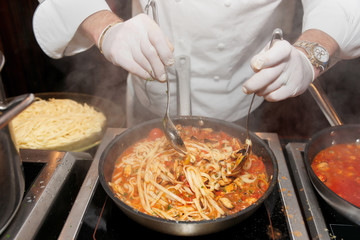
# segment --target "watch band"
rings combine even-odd
[[[307,55],[308,58],[313,66],[314,66],[321,71],[320,72],[324,71],[328,66],[329,60],[329,54],[327,50],[321,45],[315,42],[303,41],[298,41],[293,44],[293,46],[297,47],[302,48],[306,51]]]

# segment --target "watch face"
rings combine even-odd
[[[315,48],[314,46],[313,52],[316,59],[321,62],[326,62],[324,63],[328,62],[329,58],[329,52],[328,54],[327,50],[320,46],[316,46]]]

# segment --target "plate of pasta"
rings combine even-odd
[[[86,151],[98,145],[107,127],[123,127],[125,120],[124,115],[120,107],[108,100],[100,97],[85,94],[62,92],[55,92],[53,93],[41,93],[35,94],[36,99],[28,108],[11,121],[10,126],[14,141],[17,149],[36,149],[47,150],[70,151],[78,152],[82,151]]]
[[[253,213],[267,197],[273,189],[277,180],[277,162],[271,150],[260,138],[251,133],[251,137],[254,144],[252,152],[247,158],[242,171],[237,176],[231,176],[231,170],[244,145],[246,130],[240,126],[220,120],[200,117],[180,117],[173,120],[188,150],[186,156],[175,151],[166,139],[162,131],[161,119],[156,119],[128,129],[113,140],[106,148],[101,156],[99,166],[99,176],[101,184],[107,193],[122,211],[136,221],[152,229],[168,234],[184,236],[202,235],[222,230],[235,224],[245,219]]]

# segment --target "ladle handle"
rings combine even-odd
[[[175,58],[175,62],[177,81],[177,112],[179,116],[188,116],[192,115],[191,103],[190,80],[190,57],[183,55]]]
[[[322,111],[331,126],[336,126],[343,125],[343,121],[341,120],[339,116],[336,112],[333,106],[327,97],[324,91],[317,81],[311,83],[308,89],[316,102]]]
[[[2,52],[0,50],[0,104],[6,104],[6,97],[4,88],[1,76],[1,72],[4,66],[5,62],[5,58]]]
[[[159,20],[157,11],[156,2],[152,0],[148,0],[148,2],[145,7],[145,11],[148,16],[150,16],[150,7],[152,11],[152,16],[154,21],[159,25]]]

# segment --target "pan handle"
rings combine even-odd
[[[316,102],[320,108],[327,119],[331,126],[336,126],[343,125],[343,121],[341,120],[339,116],[336,112],[333,106],[327,97],[324,91],[317,80],[316,82],[311,83],[308,89]]]
[[[191,102],[191,95],[190,91],[191,87],[190,80],[190,57],[183,55],[182,55],[175,58],[176,73],[177,79],[177,112],[179,116],[188,116],[192,115]]]
[[[7,125],[9,121],[10,121],[26,108],[33,102],[35,98],[34,94],[30,93],[31,94],[24,94],[14,98],[10,103],[5,105],[1,104],[0,107],[0,111],[2,111],[0,118],[0,129]]]

